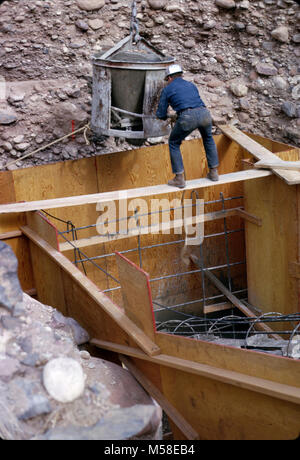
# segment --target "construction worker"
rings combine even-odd
[[[204,145],[209,168],[208,178],[213,181],[219,181],[217,168],[219,164],[217,148],[212,135],[212,119],[209,111],[206,107],[199,94],[197,87],[192,83],[182,79],[183,71],[180,65],[174,64],[167,69],[165,79],[167,85],[163,90],[161,94],[158,109],[156,113],[157,118],[164,120],[168,119],[168,108],[170,105],[177,114],[176,121],[169,138],[169,146],[172,168],[175,178],[169,181],[167,185],[185,188],[185,182],[184,167],[180,147],[183,140],[195,129],[199,129]]]

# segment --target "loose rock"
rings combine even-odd
[[[105,0],[76,0],[76,2],[80,9],[87,11],[99,10],[100,9],[105,5]]]
[[[80,397],[84,390],[85,384],[85,377],[82,368],[78,362],[70,358],[58,358],[50,361],[45,367],[43,373],[43,382],[46,389],[51,396],[53,398],[57,401],[64,403],[69,403]]]

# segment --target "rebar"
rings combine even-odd
[[[172,319],[162,322],[156,320],[157,331],[166,330],[168,333],[193,338],[208,340],[212,337],[216,338],[216,333],[219,339],[225,338],[236,339],[243,342],[243,348],[256,348],[247,344],[249,337],[255,335],[266,337],[266,340],[275,333],[285,338],[286,347],[281,349],[283,356],[292,356],[293,341],[300,328],[300,313],[283,315],[277,312],[264,313],[256,317],[247,317],[231,314],[215,319],[211,318],[206,315],[202,316],[179,310],[200,303],[204,307],[214,300],[224,298],[224,294],[212,296],[207,296],[204,275],[205,270],[215,270],[226,269],[229,289],[232,293],[231,267],[246,264],[245,260],[230,263],[230,256],[228,235],[243,231],[243,228],[228,230],[226,219],[224,217],[224,231],[204,236],[204,238],[210,238],[223,236],[225,240],[226,264],[210,267],[205,267],[204,260],[204,242],[199,246],[200,260],[200,268],[150,278],[150,283],[201,273],[202,296],[198,299],[190,300],[172,305],[165,305],[156,298],[153,302],[158,308],[154,309],[155,316],[163,311],[182,316],[183,319]],[[103,293],[109,293],[121,289],[119,281],[106,270],[100,266],[94,261],[114,256],[115,252],[93,257],[89,257],[69,240],[66,235],[71,235],[73,241],[78,239],[77,232],[95,227],[97,225],[89,225],[76,228],[72,222],[57,218],[44,211],[46,215],[65,224],[67,229],[59,233],[64,240],[69,242],[74,249],[74,261],[76,265],[81,264],[86,274],[84,263],[89,262],[119,285],[118,286],[106,289]],[[184,239],[143,246],[141,244],[141,235],[137,235],[137,248],[120,251],[121,254],[138,252],[140,267],[143,267],[142,252],[146,250],[185,243]],[[260,324],[270,324],[280,322],[281,324],[296,323],[295,327],[280,328],[283,330],[265,331],[255,328]],[[154,214],[173,211],[184,208],[181,206],[166,210],[162,209],[148,213],[139,214],[135,208],[133,217],[135,218],[137,228],[141,229],[140,218]],[[237,197],[225,198],[221,192],[220,199],[205,203],[205,205],[219,203],[223,204],[221,209],[225,210],[225,201],[241,198]],[[247,289],[234,290],[233,294],[246,294]],[[132,216],[111,221],[120,223],[123,219],[130,219]],[[194,202],[187,206],[195,206]],[[281,346],[278,340],[278,349]]]

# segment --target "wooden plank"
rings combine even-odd
[[[247,221],[259,226],[262,226],[262,219],[261,219],[257,217],[252,214],[249,213],[242,209],[238,209],[236,214]]]
[[[117,306],[107,297],[84,275],[67,259],[59,252],[46,242],[28,227],[22,227],[21,230],[32,242],[36,246],[44,252],[46,256],[56,263],[59,267],[70,275],[75,283],[80,285],[83,290],[88,293],[91,298],[95,300],[102,309],[136,342],[147,354],[152,355],[160,353],[160,348],[150,340],[141,329],[136,326],[127,316],[122,309]]]
[[[280,169],[284,169],[296,171],[300,171],[300,161],[288,161],[280,160],[279,158],[276,160],[269,161],[265,160],[261,160],[255,163],[254,167],[258,169],[260,168],[275,169],[273,168]]]
[[[156,387],[134,364],[131,359],[128,358],[123,355],[119,355],[121,361],[135,378],[149,394],[150,394],[179,429],[183,433],[187,440],[195,440],[199,439],[199,435],[180,413],[178,411]]]
[[[155,319],[153,310],[152,297],[150,285],[150,278],[148,274],[137,266],[132,262],[117,252],[116,257],[119,274],[119,278],[122,289],[123,303],[124,308],[127,315],[151,340],[155,342],[155,337],[154,333],[156,330]]]
[[[4,240],[16,238],[22,236],[22,232],[20,230],[16,230],[14,231],[6,232],[1,234],[0,236],[0,240]]]
[[[300,405],[300,388],[244,374],[238,372],[220,368],[164,354],[156,356],[149,356],[135,348],[96,339],[92,339],[91,342],[95,346],[121,354],[152,362],[164,366],[183,371],[189,373],[209,378],[220,382],[267,395],[271,397],[295,403]]]
[[[254,140],[245,134],[235,127],[230,125],[222,125],[218,127],[222,132],[224,134],[232,140],[237,143],[242,147],[248,152],[252,154],[256,159],[261,160],[265,160],[269,159],[270,161],[278,159],[278,157]]]
[[[0,214],[20,213],[25,212],[47,209],[54,209],[71,207],[89,204],[105,203],[122,200],[128,200],[136,198],[146,197],[181,192],[178,188],[165,185],[154,186],[110,192],[106,192],[99,194],[94,194],[61,198],[12,204],[8,205],[0,205]],[[219,182],[213,182],[206,178],[199,179],[188,181],[186,183],[185,191],[210,187],[214,187],[241,181],[246,181],[266,177],[272,174],[270,171],[262,170],[250,170],[246,171],[241,171],[233,173],[225,174],[221,176]]]
[[[278,160],[277,156],[255,141],[245,134],[233,126],[229,126],[219,126],[220,130],[227,136],[235,142],[236,142],[255,157],[256,159],[260,160],[269,161]],[[300,183],[300,172],[272,168],[272,172],[281,178],[289,185],[294,185]]]
[[[97,236],[73,241],[60,244],[60,251],[63,252],[77,248],[92,246],[107,242],[115,241],[140,235],[155,234],[161,232],[168,232],[169,230],[197,224],[198,223],[207,222],[237,215],[244,217],[244,215],[239,213],[240,208],[233,208],[222,211],[218,211],[197,216],[189,217],[185,219],[179,219],[168,222],[162,222],[158,224],[147,227],[139,227],[128,230],[126,234],[118,233],[113,235]]]
[[[109,68],[94,66],[93,92],[92,107],[92,118],[91,123],[92,129],[99,133],[107,132],[110,127],[110,118],[111,112],[110,108],[111,104],[111,72]]]
[[[217,312],[231,309],[233,308],[232,303],[227,302],[223,302],[218,304],[208,305],[204,307],[204,314],[208,314]]]
[[[298,220],[297,187],[291,187],[277,177],[273,176],[261,181],[252,186],[250,182],[244,183],[244,206],[246,211],[261,218],[263,223],[261,227],[254,225],[246,225],[245,232],[247,254],[246,258],[247,264],[247,274],[248,296],[249,301],[252,305],[257,306],[265,313],[276,312],[286,315],[299,312],[297,279],[293,278],[289,275],[289,262],[297,261],[298,247]],[[274,324],[274,330],[279,329],[279,323]]]

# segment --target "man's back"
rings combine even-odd
[[[167,109],[170,104],[174,111],[179,112],[183,110],[188,108],[205,107],[204,103],[200,97],[197,87],[192,83],[187,81],[180,77],[174,79],[171,83],[164,88],[161,95],[161,98],[157,113],[158,118],[166,118],[167,113]]]

